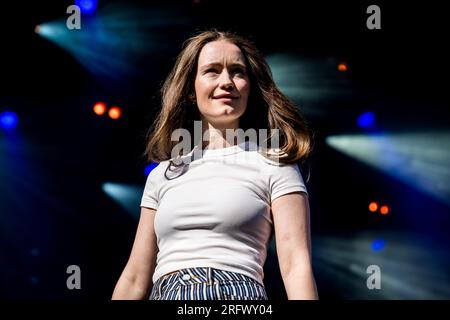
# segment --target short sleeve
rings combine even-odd
[[[158,188],[160,187],[160,183],[158,183],[158,175],[160,170],[158,170],[159,165],[153,169],[149,174],[147,178],[142,197],[140,206],[142,207],[151,208],[157,210],[159,203],[158,193],[159,195]]]
[[[299,169],[296,164],[284,164],[286,165],[274,166],[272,171],[270,175],[270,194],[271,202],[277,198],[288,193],[295,192],[299,191],[308,194],[303,178]]]

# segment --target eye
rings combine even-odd
[[[238,67],[238,68],[233,69],[233,73],[237,74],[242,75],[242,76],[246,74],[245,70],[242,68]]]
[[[215,68],[208,68],[210,69],[206,69],[205,73],[219,73],[219,71]]]

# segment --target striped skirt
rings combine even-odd
[[[182,269],[172,272],[161,277],[154,283],[149,299],[152,300],[268,300],[264,285],[254,279],[239,273],[221,270],[210,267],[196,267]]]

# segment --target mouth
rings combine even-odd
[[[222,94],[224,95],[220,95],[213,97],[213,99],[218,101],[221,103],[229,105],[231,105],[235,103],[233,102],[239,98],[232,95],[226,94]]]
[[[215,100],[223,104],[228,105],[234,105],[234,102],[239,98],[233,97],[221,97],[219,98],[212,98]]]
[[[213,99],[221,100],[225,100],[229,101],[233,100],[238,99],[238,97],[231,95],[227,94],[223,94],[223,95],[214,96]]]
[[[223,102],[231,102],[237,99],[238,98],[228,98],[225,97],[221,98],[213,98],[216,100]]]

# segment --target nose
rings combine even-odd
[[[234,86],[234,84],[231,78],[229,73],[228,73],[225,68],[221,75],[220,79],[220,83],[219,87],[222,89],[227,90],[232,90]]]

